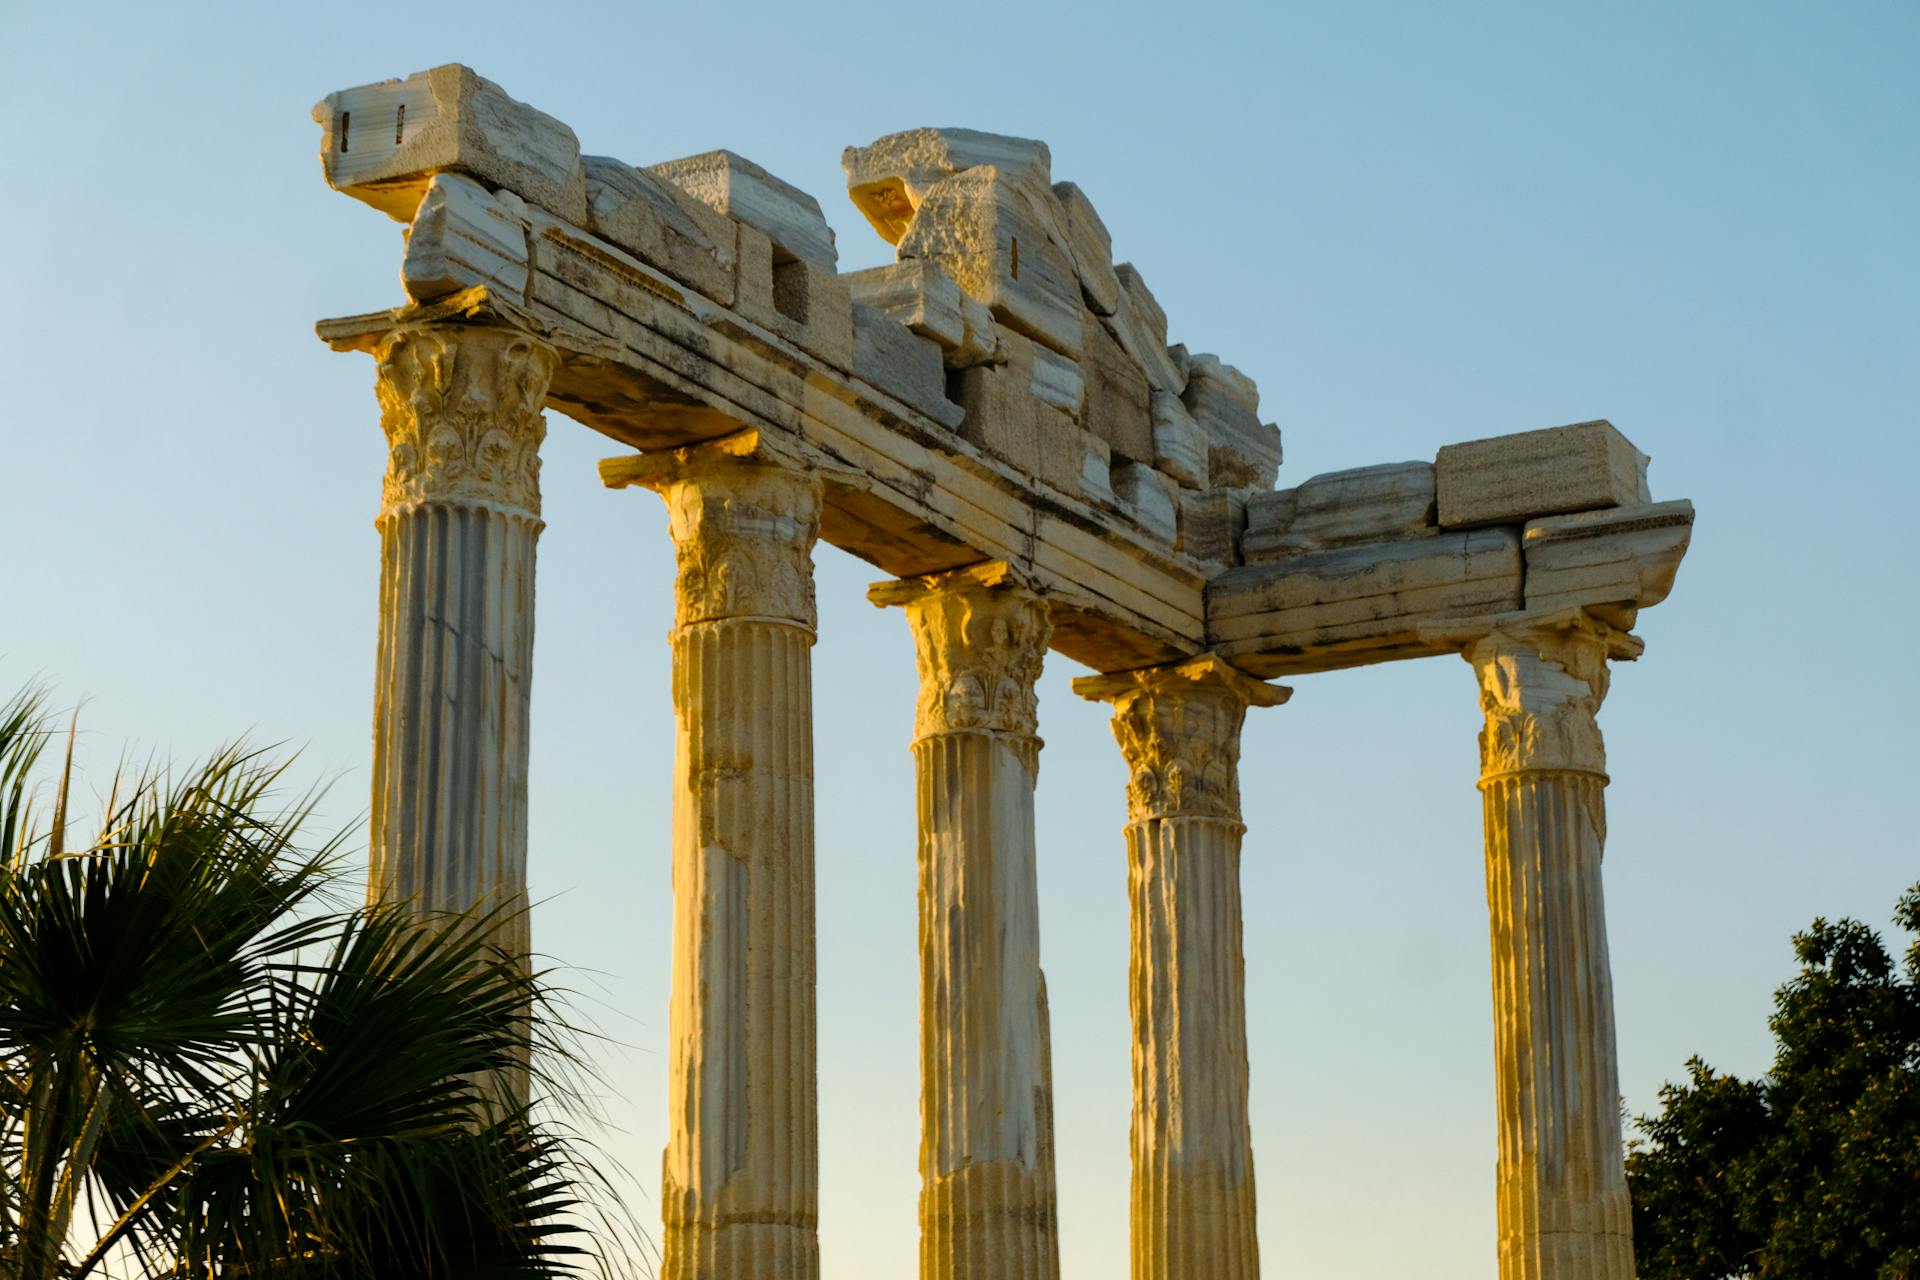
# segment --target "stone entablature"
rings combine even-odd
[[[1600,877],[1606,773],[1596,715],[1613,661],[1638,657],[1637,612],[1666,598],[1692,531],[1690,503],[1652,500],[1645,455],[1604,420],[1444,446],[1434,459],[1352,469],[1277,490],[1282,446],[1249,375],[1169,340],[1169,319],[1078,185],[1055,181],[1045,143],[960,129],[911,129],[844,152],[849,197],[897,254],[892,265],[841,274],[834,235],[814,198],[728,150],[641,166],[583,153],[571,130],[461,66],[334,93],[315,109],[328,182],[407,225],[402,307],[320,323],[335,349],[371,352],[390,457],[379,524],[383,559],[372,832],[373,893],[442,907],[525,900],[527,740],[542,408],[554,409],[636,450],[601,464],[605,484],[658,491],[676,544],[673,1129],[665,1166],[665,1276],[751,1280],[817,1275],[811,656],[817,626],[810,551],[823,539],[895,575],[871,596],[907,613],[922,677],[914,747],[920,818],[923,1280],[1057,1276],[1048,1016],[1034,887],[1033,790],[1041,744],[1032,686],[1050,649],[1095,669],[1078,690],[1115,705],[1114,733],[1129,766],[1130,997],[1134,1022],[1133,1274],[1137,1280],[1252,1280],[1258,1273],[1239,894],[1239,738],[1246,710],[1287,698],[1264,679],[1453,652],[1478,674],[1500,1124],[1500,1261],[1504,1280],[1632,1276]]]

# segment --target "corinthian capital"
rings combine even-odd
[[[1540,619],[1518,619],[1498,626],[1465,644],[1463,653],[1478,677],[1485,726],[1480,735],[1482,782],[1518,772],[1539,771],[1579,772],[1605,776],[1605,750],[1596,715],[1609,686],[1608,657],[1636,654],[1630,636],[1576,611]]]
[[[997,562],[930,576],[875,584],[868,596],[877,606],[903,605],[915,640],[920,686],[916,712],[917,737],[962,730],[989,731],[1031,738],[1037,733],[1036,685],[1052,631],[1046,601],[1018,582],[1006,564]]]
[[[541,409],[559,359],[552,348],[522,332],[474,324],[401,327],[379,344],[376,390],[391,454],[383,488],[383,516],[432,502],[489,506],[536,518],[540,509],[538,450],[546,431]]]
[[[676,626],[728,619],[757,618],[791,622],[811,630],[818,624],[811,553],[819,534],[822,490],[818,476],[763,455],[757,433],[748,431],[687,448],[605,460],[599,466],[608,487],[635,485],[659,492],[668,507],[670,532],[676,547]]]
[[[1129,768],[1128,800],[1130,820],[1199,816],[1240,821],[1240,802],[1237,774],[1241,732],[1247,707],[1280,705],[1290,697],[1292,690],[1253,679],[1212,654],[1174,665],[1074,680],[1074,689],[1087,699],[1114,703],[1112,728]]]

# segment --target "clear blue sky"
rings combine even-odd
[[[0,687],[40,674],[89,704],[85,762],[102,786],[123,744],[191,756],[240,731],[304,746],[303,776],[338,775],[327,818],[349,823],[365,808],[382,444],[366,358],[328,354],[311,322],[398,303],[399,226],[324,187],[308,107],[330,90],[460,60],[573,126],[587,150],[644,164],[725,145],[819,196],[851,270],[889,255],[842,195],[839,149],[909,125],[956,124],[1045,138],[1160,296],[1178,339],[1248,370],[1287,438],[1283,484],[1350,465],[1428,457],[1445,442],[1605,416],[1652,456],[1655,497],[1692,497],[1700,522],[1673,599],[1643,617],[1647,658],[1618,672],[1603,717],[1613,768],[1607,885],[1626,1104],[1644,1112],[1691,1052],[1742,1073],[1765,1068],[1771,989],[1793,969],[1787,937],[1819,912],[1881,923],[1920,868],[1913,828],[1916,600],[1912,484],[1920,469],[1920,7],[1899,2],[1232,6],[517,4],[0,4],[0,154],[8,267],[0,314]],[[1246,738],[1248,974],[1263,1253],[1272,1275],[1476,1279],[1494,1274],[1491,1035],[1471,672],[1456,659],[1301,679],[1291,705],[1255,715]],[[651,1190],[665,1133],[670,555],[659,502],[597,485],[598,437],[556,418],[546,454],[532,785],[536,941],[604,1001],[619,1153]],[[892,1280],[913,1274],[916,1123],[911,646],[902,620],[864,602],[872,568],[823,549],[817,658],[823,1244],[829,1280]],[[1053,995],[1064,1274],[1074,1280],[1124,1274],[1128,1092],[1122,770],[1101,709],[1072,697],[1058,657],[1043,680],[1039,811],[1044,960]]]

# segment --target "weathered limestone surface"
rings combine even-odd
[[[1208,448],[1200,429],[1177,394],[1155,388],[1150,391],[1150,418],[1155,465],[1186,489],[1205,490],[1209,488]]]
[[[1154,466],[1156,459],[1155,438],[1151,405],[1151,389],[1143,371],[1098,319],[1090,314],[1084,327],[1085,347],[1081,363],[1085,384],[1085,404],[1081,422],[1106,442],[1117,459]]]
[[[316,109],[328,182],[410,225],[401,271],[407,306],[321,324],[327,342],[374,355],[391,454],[385,505],[371,891],[434,908],[524,899],[526,732],[542,404],[643,452],[602,466],[608,484],[652,486],[667,498],[679,560],[672,1135],[665,1161],[666,1277],[705,1280],[817,1276],[810,701],[811,545],[821,536],[898,577],[874,598],[907,606],[919,646],[923,1067],[923,1277],[1056,1276],[1050,1070],[1033,879],[1034,676],[1049,645],[1101,671],[1082,691],[1112,700],[1133,780],[1134,1276],[1188,1280],[1255,1275],[1233,776],[1243,710],[1278,695],[1250,678],[1465,651],[1480,677],[1501,1109],[1501,1267],[1506,1280],[1631,1276],[1599,879],[1604,767],[1592,715],[1605,691],[1605,657],[1633,657],[1636,613],[1668,595],[1692,530],[1691,504],[1651,501],[1642,454],[1603,421],[1445,447],[1436,460],[1338,471],[1276,494],[1279,429],[1260,422],[1254,380],[1220,359],[1169,343],[1167,315],[1078,186],[1054,182],[1044,144],[962,130],[910,130],[845,154],[850,194],[901,260],[845,277],[816,202],[730,151],[645,167],[581,153],[568,129],[459,66],[333,94]]]
[[[1045,142],[958,128],[919,128],[888,135],[867,146],[846,148],[842,157],[850,198],[887,242],[900,244],[931,187],[960,172],[980,167],[993,167],[1015,186],[1051,191],[1051,156]]]
[[[488,317],[530,328],[562,354],[549,403],[624,442],[643,448],[677,447],[751,426],[777,434],[832,478],[823,528],[833,541],[895,572],[924,572],[976,561],[983,552],[1011,560],[1055,593],[1057,636],[1064,651],[1096,665],[1123,666],[1167,660],[1200,644],[1200,571],[1171,553],[1158,533],[1131,524],[1105,481],[1057,486],[1038,496],[1028,480],[1041,469],[1034,435],[1014,471],[997,471],[950,430],[963,416],[959,405],[932,397],[923,372],[882,387],[813,353],[830,348],[776,309],[770,239],[681,193],[680,212],[705,232],[699,217],[718,219],[738,234],[728,270],[736,307],[727,309],[676,276],[699,279],[684,262],[652,267],[618,245],[557,219],[508,192],[491,192],[458,174],[444,172],[429,181],[451,193],[412,229],[402,274],[418,301],[413,308],[327,323],[322,335],[340,349],[369,349],[394,325],[443,316]],[[813,326],[812,274],[783,295],[790,309],[799,298],[817,335],[838,338],[832,361],[856,364],[851,293],[831,294],[837,276],[820,277],[833,326]],[[965,298],[963,335],[981,346],[1030,341],[993,324],[984,307]],[[1031,367],[1012,407],[1013,435],[1036,429],[1040,414],[1057,410],[1033,392]],[[913,363],[877,358],[878,350],[905,351],[868,333],[867,372],[913,370]],[[981,357],[947,351],[947,364]]]
[[[1211,487],[1199,490],[1183,489],[1180,494],[1179,533],[1180,549],[1205,565],[1215,580],[1225,570],[1239,563],[1238,547],[1246,526],[1248,489]]]
[[[775,329],[803,350],[837,368],[852,371],[854,350],[852,300],[846,284],[832,268],[801,257],[788,262],[774,264],[772,272],[774,316],[768,317]]]
[[[538,452],[546,430],[540,409],[557,359],[552,349],[523,334],[499,328],[447,325],[396,330],[379,345],[376,389],[390,453],[378,526],[381,542],[380,622],[374,712],[369,896],[438,912],[526,906],[528,726],[534,618],[535,543],[541,528]],[[529,954],[526,915],[520,909],[501,922],[500,946],[512,956]]]
[[[878,583],[869,594],[876,604],[904,606],[915,640],[920,679],[914,746],[918,792],[922,1088],[921,1280],[1038,1280],[1059,1275],[1047,1007],[1040,964],[1033,803],[1039,753],[1035,691],[1050,632],[1046,602],[1018,583],[1001,563],[910,581]]]
[[[1494,615],[1518,610],[1522,603],[1522,562],[1519,536],[1511,529],[1494,527],[1304,553],[1274,562],[1231,570],[1215,578],[1209,588],[1210,635],[1221,651],[1247,670],[1265,675],[1367,663],[1389,657],[1436,653],[1444,650],[1421,638],[1421,630],[1447,619],[1479,613]]]
[[[1083,296],[1089,308],[1098,316],[1112,316],[1118,308],[1121,285],[1112,262],[1111,236],[1092,203],[1078,186],[1069,182],[1053,184],[1052,190],[1060,204],[1069,250],[1075,262]]]
[[[1258,421],[1258,391],[1251,379],[1214,355],[1193,355],[1182,400],[1207,442],[1211,484],[1243,487],[1272,488],[1282,459],[1281,439],[1278,427]]]
[[[916,335],[936,341],[944,352],[944,363],[951,369],[965,368],[989,362],[997,350],[997,337],[991,313],[959,288],[937,263],[921,259],[910,259],[845,275],[853,301],[872,306],[912,330]]]
[[[1526,525],[1522,543],[1526,562],[1526,598],[1529,611],[1549,612],[1579,605],[1623,628],[1632,626],[1637,609],[1660,603],[1669,593],[1690,539],[1693,515],[1691,502],[1681,500],[1643,506],[1623,507],[1531,521]]]
[[[589,230],[664,271],[671,277],[725,306],[735,302],[735,267],[738,232],[732,221],[710,211],[706,217],[672,192],[670,184],[626,163],[606,157],[588,156],[583,159],[589,203]],[[440,294],[414,294],[417,299]]]
[[[1253,495],[1248,502],[1248,522],[1241,549],[1246,564],[1264,563],[1301,552],[1427,533],[1434,525],[1435,490],[1433,465],[1421,461],[1360,468],[1314,476],[1295,489]]]
[[[954,406],[946,398],[946,377],[941,348],[873,307],[855,301],[852,308],[854,350],[852,371],[870,384],[888,387],[906,404],[938,419],[954,415]]]
[[[1238,550],[1246,567],[1216,574],[1209,585],[1209,641],[1249,673],[1276,675],[1436,654],[1450,647],[1434,637],[1440,624],[1469,616],[1498,617],[1522,609],[1537,614],[1580,608],[1623,630],[1632,627],[1639,609],[1665,599],[1689,541],[1693,512],[1686,501],[1653,504],[1645,498],[1644,456],[1604,422],[1444,448],[1437,466],[1413,462],[1315,476],[1294,490],[1251,494]],[[1607,501],[1604,508],[1461,529],[1445,527],[1447,458],[1456,457],[1455,496],[1475,492],[1510,509],[1532,509],[1550,489],[1572,504]]]
[[[409,246],[401,268],[402,283],[409,296],[418,302],[434,299],[475,284],[510,295],[524,296],[529,286],[524,236],[528,218],[525,203],[509,193],[496,196],[476,181],[456,173],[434,175],[421,198],[409,234]]]
[[[1650,501],[1646,480],[1647,458],[1605,420],[1595,421],[1451,445],[1441,448],[1436,460],[1438,522],[1446,527],[1515,522],[1539,516],[1613,506],[1643,505]]]
[[[1159,535],[1170,544],[1178,537],[1179,487],[1172,478],[1144,463],[1138,462],[1121,462],[1111,468],[1111,482],[1116,500],[1141,527]]]
[[[559,217],[584,225],[588,208],[578,142],[568,126],[514,99],[464,66],[449,64],[410,76],[333,93],[313,108],[313,119],[323,126],[322,157],[328,183],[401,221],[411,221],[431,175],[444,171],[462,172],[492,187],[504,188]]]
[[[1481,735],[1481,770],[1493,963],[1497,1112],[1499,1118],[1498,1201],[1501,1280],[1556,1280],[1569,1276],[1633,1280],[1634,1261],[1620,1124],[1614,1020],[1601,879],[1604,829],[1605,752],[1595,715],[1608,690],[1608,656],[1635,656],[1638,642],[1571,610],[1556,617],[1517,619],[1466,643],[1464,654],[1478,677],[1486,723]]]
[[[1185,362],[1176,362],[1167,345],[1168,325],[1167,316],[1136,267],[1130,263],[1122,263],[1114,270],[1122,288],[1114,315],[1104,321],[1114,337],[1140,364],[1153,389],[1179,396],[1185,391],[1190,371]]]
[[[665,1280],[806,1280],[819,1275],[811,659],[816,623],[811,553],[819,528],[820,479],[755,457],[756,440],[748,433],[694,449],[607,460],[600,470],[607,485],[652,487],[666,500],[678,567],[673,654],[677,730],[673,855],[675,956],[669,1029],[671,1137],[664,1157]]]
[[[1086,395],[1086,383],[1078,362],[1035,342],[1032,346],[1033,374],[1030,385],[1032,394],[1042,402],[1060,409],[1076,420],[1080,419]]]
[[[930,185],[897,249],[900,258],[936,261],[971,296],[989,307],[1000,322],[1069,357],[1078,357],[1082,344],[1082,308],[1078,278],[1070,255],[1060,242],[1050,189],[1035,189],[991,165],[962,171]]]
[[[1111,486],[1112,457],[1109,447],[1099,437],[1064,420],[1055,420],[1043,430],[1036,478],[1060,492],[1106,507],[1117,507],[1117,500]]]
[[[1131,918],[1130,1005],[1133,1027],[1131,1274],[1134,1280],[1255,1280],[1259,1273],[1249,1091],[1240,879],[1241,819],[1237,776],[1241,729],[1247,707],[1280,705],[1291,691],[1247,678],[1216,656],[1206,655],[1178,666],[1077,679],[1077,693],[1114,704],[1113,729],[1129,768],[1127,837]]]
[[[719,212],[762,230],[769,236],[781,260],[802,258],[832,270],[839,260],[834,235],[816,199],[745,158],[727,150],[718,150],[650,166],[647,172],[681,188]]]

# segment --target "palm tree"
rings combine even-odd
[[[35,1280],[105,1274],[109,1262],[147,1276],[394,1277],[549,1277],[575,1274],[597,1259],[579,1222],[585,1209],[622,1236],[618,1196],[582,1161],[568,1132],[534,1120],[512,1083],[531,1061],[535,1093],[565,1100],[569,1050],[550,1033],[544,981],[493,947],[499,915],[427,919],[392,907],[341,904],[338,837],[310,850],[300,843],[313,798],[274,808],[283,768],[241,748],[225,750],[175,783],[154,772],[116,779],[96,835],[81,848],[66,847],[72,738],[43,823],[34,771],[54,735],[39,695],[27,693],[0,707],[0,1275]]]

